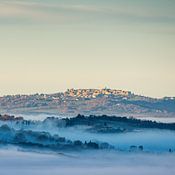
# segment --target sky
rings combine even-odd
[[[175,96],[175,0],[124,0],[31,0],[0,0],[0,95],[15,94],[52,93],[65,90],[69,88],[102,88],[107,87],[117,89],[129,90],[135,93],[153,97]]]

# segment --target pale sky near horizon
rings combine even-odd
[[[135,93],[154,97],[175,96],[175,0],[73,0],[0,0],[0,95],[15,94],[48,93],[52,93],[65,90],[68,88],[101,88],[106,86],[110,88],[129,90]]]

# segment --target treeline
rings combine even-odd
[[[99,124],[104,124],[104,126],[112,123],[115,124],[115,123],[126,124],[129,126],[139,128],[151,128],[175,130],[175,123],[163,123],[154,121],[146,120],[142,120],[133,118],[114,116],[109,116],[105,115],[97,116],[94,115],[86,116],[78,114],[75,118],[71,118],[61,119],[65,121],[66,121],[66,126],[82,125],[86,125],[91,126]]]

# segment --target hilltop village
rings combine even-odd
[[[103,89],[69,89],[64,92],[60,92],[52,94],[43,94],[21,95],[9,95],[0,97],[0,113],[4,114],[5,113],[9,113],[13,114],[18,113],[20,114],[25,113],[44,113],[62,115],[75,115],[80,114],[89,115],[93,114],[94,115],[99,115],[103,114],[110,115],[148,115],[152,114],[157,115],[168,115],[171,113],[175,113],[175,97],[169,97],[158,99],[137,95],[129,91],[120,90],[105,88]]]

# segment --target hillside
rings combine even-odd
[[[11,95],[0,97],[0,113],[43,113],[63,115],[76,115],[80,113],[87,115],[93,114],[98,115],[102,114],[113,115],[128,115],[132,116],[139,115],[137,116],[151,115],[158,116],[173,115],[174,117],[175,111],[175,97],[167,97],[159,99],[153,98],[137,95],[129,91],[118,90],[106,89],[70,89],[65,92],[61,92],[53,94],[44,94],[22,95],[15,95],[11,96]]]

